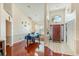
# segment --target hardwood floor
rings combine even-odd
[[[11,47],[7,46],[7,56],[11,56],[9,55],[16,56],[34,56],[35,54],[35,49],[39,47],[39,43],[35,43],[31,44],[27,47],[26,46],[26,42],[24,41],[16,43]]]
[[[13,46],[12,50],[13,48],[12,52],[13,50],[12,55],[15,56],[19,56],[20,55],[25,56],[27,53],[26,49],[25,51],[26,42],[24,41],[20,41],[22,42],[18,42],[13,44]]]
[[[44,56],[71,56],[69,55],[56,52],[53,52],[52,50],[45,46],[45,51],[44,49],[45,53],[44,51]]]
[[[6,56],[11,56],[12,54],[12,47],[8,45],[6,47]]]
[[[36,51],[35,52],[36,48],[39,48],[39,43],[34,43],[32,44],[31,44],[27,47],[26,48],[27,53],[31,56],[34,56]]]
[[[30,44],[27,48],[26,46],[26,42],[24,41],[16,43],[12,46],[13,47],[7,46],[7,47],[6,51],[7,49],[7,56],[35,56],[35,54],[36,52],[38,56],[63,56],[61,55],[66,56],[71,56],[69,55],[60,53],[54,52],[52,50],[45,46],[44,49],[44,55],[43,52],[39,52],[39,50],[37,53],[36,49],[39,48],[40,48],[39,45],[39,43],[34,43]]]

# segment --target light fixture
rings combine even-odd
[[[29,5],[26,7],[31,8],[31,6]]]

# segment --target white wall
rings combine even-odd
[[[72,4],[71,8],[72,6],[72,11],[76,10],[76,55],[79,55],[79,3],[76,3]]]
[[[10,16],[4,9],[4,7],[2,3],[1,5],[1,39],[6,40],[6,20],[9,20],[6,18]],[[5,44],[10,45],[11,45],[12,41],[10,40],[12,39],[8,40],[9,41]],[[10,35],[9,37],[11,37]]]
[[[70,21],[67,23],[67,44],[71,50],[75,52],[76,48],[75,47],[75,41],[76,43],[75,38],[75,20],[74,19]]]
[[[1,19],[1,39],[6,40],[6,23],[5,18],[6,20],[5,15],[4,17],[2,13],[1,16],[2,14]]]
[[[24,40],[25,35],[27,35],[27,33],[31,32],[30,28],[31,30],[31,23],[29,18],[23,14],[21,10],[19,10],[13,3],[13,8],[12,6],[13,10],[13,43],[18,42],[22,40]],[[26,22],[27,26],[26,29],[24,26],[26,21],[27,23]],[[22,23],[23,21],[23,25]],[[28,23],[30,24],[27,24]]]
[[[0,40],[1,38],[1,3],[0,5]]]
[[[70,13],[66,13],[65,11],[65,23],[66,23],[74,19],[76,19],[76,11],[74,9],[74,11]]]
[[[4,40],[6,40],[6,17],[7,17],[5,12],[2,7],[4,5],[1,5],[1,38]]]
[[[67,24],[67,33],[66,30],[66,25],[64,25],[64,39],[66,43],[66,33],[67,35],[67,44],[72,51],[74,51],[74,55],[75,54],[76,48],[75,44],[76,46],[76,29],[75,31],[76,27],[76,13],[75,9],[72,13],[71,8],[68,9],[66,9],[65,12],[65,24]],[[69,5],[70,7],[70,4]]]

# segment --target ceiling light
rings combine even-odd
[[[29,5],[26,7],[31,8],[31,6]]]

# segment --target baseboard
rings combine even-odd
[[[26,40],[24,38],[23,40],[19,40],[13,43],[13,44],[18,43]]]

